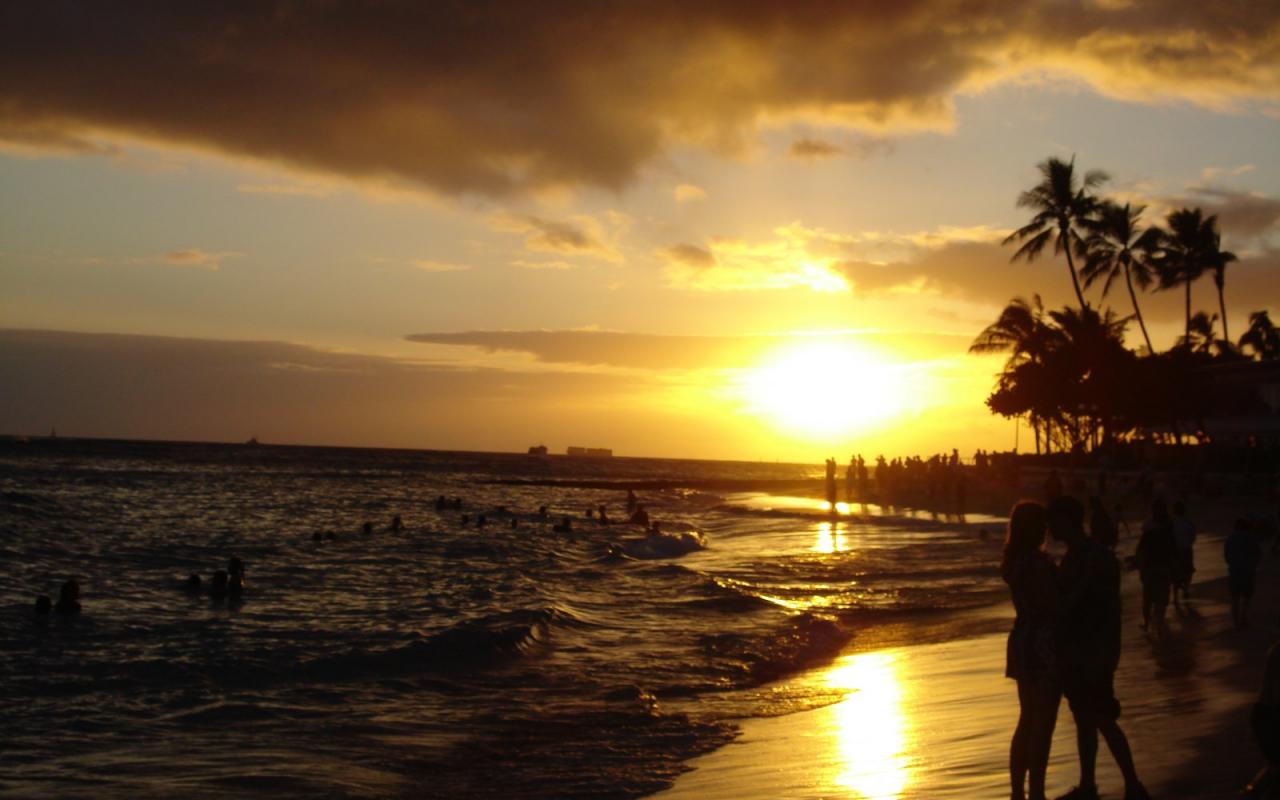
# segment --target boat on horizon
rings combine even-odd
[[[527,454],[534,456],[546,456],[548,453],[548,448],[544,445],[539,444],[528,448]]]
[[[608,448],[597,448],[573,446],[569,446],[566,451],[566,455],[571,456],[601,458],[608,458],[613,456],[612,450]]]

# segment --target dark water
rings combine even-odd
[[[889,629],[925,629],[952,610],[986,606],[1003,597],[993,566],[999,543],[978,539],[973,529],[920,515],[874,513],[831,521],[813,500],[705,488],[810,477],[817,468],[789,465],[635,459],[594,460],[455,453],[48,440],[0,443],[0,791],[21,795],[101,796],[259,794],[374,796],[634,797],[665,788],[691,757],[730,741],[735,717],[794,711],[835,700],[781,680]],[[697,532],[707,547],[683,555],[647,545],[633,525],[596,526],[583,511],[604,503],[613,518],[624,516],[625,493],[601,484],[628,481],[667,487],[640,491],[641,501],[672,537]],[[247,563],[247,589],[240,604],[188,596],[178,588],[185,575],[222,569],[233,554]],[[82,583],[84,612],[76,618],[35,618],[31,603],[70,575]],[[535,514],[542,504],[575,520],[573,533],[556,532]],[[462,497],[465,509],[437,511],[432,501],[440,494]],[[481,512],[491,520],[483,531],[459,521]],[[393,513],[404,517],[403,533],[385,531]],[[315,531],[334,532],[333,540],[312,542]],[[374,536],[359,535],[365,520],[375,522]]]

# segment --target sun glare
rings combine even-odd
[[[878,652],[846,657],[828,673],[827,680],[832,687],[849,690],[850,694],[835,709],[835,731],[840,771],[834,776],[834,782],[869,800],[892,800],[901,796],[911,779],[912,763],[907,751],[911,733],[905,707],[905,693],[898,677],[898,667],[894,653]]]
[[[903,410],[905,397],[902,369],[887,363],[873,352],[846,342],[832,341],[805,341],[775,350],[761,365],[747,373],[742,384],[744,398],[752,412],[768,419],[777,426],[799,434],[824,437],[857,431],[893,417]]]

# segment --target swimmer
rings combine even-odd
[[[73,579],[69,579],[61,585],[59,598],[54,608],[57,613],[66,615],[77,614],[81,612],[81,605],[79,601],[80,589],[78,582]]]
[[[630,523],[641,525],[647,527],[649,524],[649,516],[643,505],[637,505],[636,511],[632,515],[630,519]]]
[[[202,586],[201,577],[193,572],[183,584],[183,590],[189,594],[197,594],[201,592]]]
[[[604,525],[610,524],[610,521],[607,516],[605,505],[600,505],[598,509],[598,518],[599,524]]]
[[[389,528],[391,532],[398,533],[404,530],[404,525],[401,516],[397,514],[393,518]]]
[[[221,599],[225,598],[228,592],[228,583],[229,579],[228,574],[225,570],[216,570],[212,577],[209,593],[211,598],[215,599]]]
[[[538,514],[539,518],[544,521],[548,518],[549,514],[548,508],[546,505],[542,505],[539,507]]]
[[[315,531],[311,537],[313,542],[321,542],[323,539],[323,534],[319,531]]]
[[[36,598],[35,605],[35,613],[39,616],[47,616],[51,613],[53,606],[51,598],[45,595],[41,595]]]
[[[228,595],[234,598],[238,598],[242,595],[244,587],[244,565],[242,560],[238,557],[233,557],[229,560],[228,569],[228,584],[227,589]]]
[[[481,514],[477,516],[476,524],[477,528],[483,528],[487,523],[487,519],[485,515]]]
[[[446,497],[442,495],[437,498],[435,502],[435,506],[436,510],[444,510],[447,505]]]
[[[590,519],[594,519],[594,509],[588,508],[585,513],[586,518]]]

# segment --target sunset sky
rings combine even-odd
[[[1011,297],[1039,292],[1051,307],[1074,301],[1063,260],[1011,264],[1000,239],[1030,216],[1014,204],[1049,155],[1110,172],[1107,194],[1147,205],[1149,223],[1184,203],[1218,214],[1226,246],[1241,258],[1227,273],[1227,306],[1237,336],[1249,311],[1280,306],[1280,5],[1270,1],[916,2],[616,2],[4,3],[0,19],[0,433],[223,440],[488,450],[604,445],[620,455],[799,460],[1014,446],[1014,426],[982,405],[1001,359],[966,355],[967,345]],[[1168,347],[1181,330],[1181,299],[1176,291],[1144,298],[1156,348]],[[1211,282],[1196,287],[1199,307],[1217,308]],[[1107,301],[1128,314],[1119,291]]]

